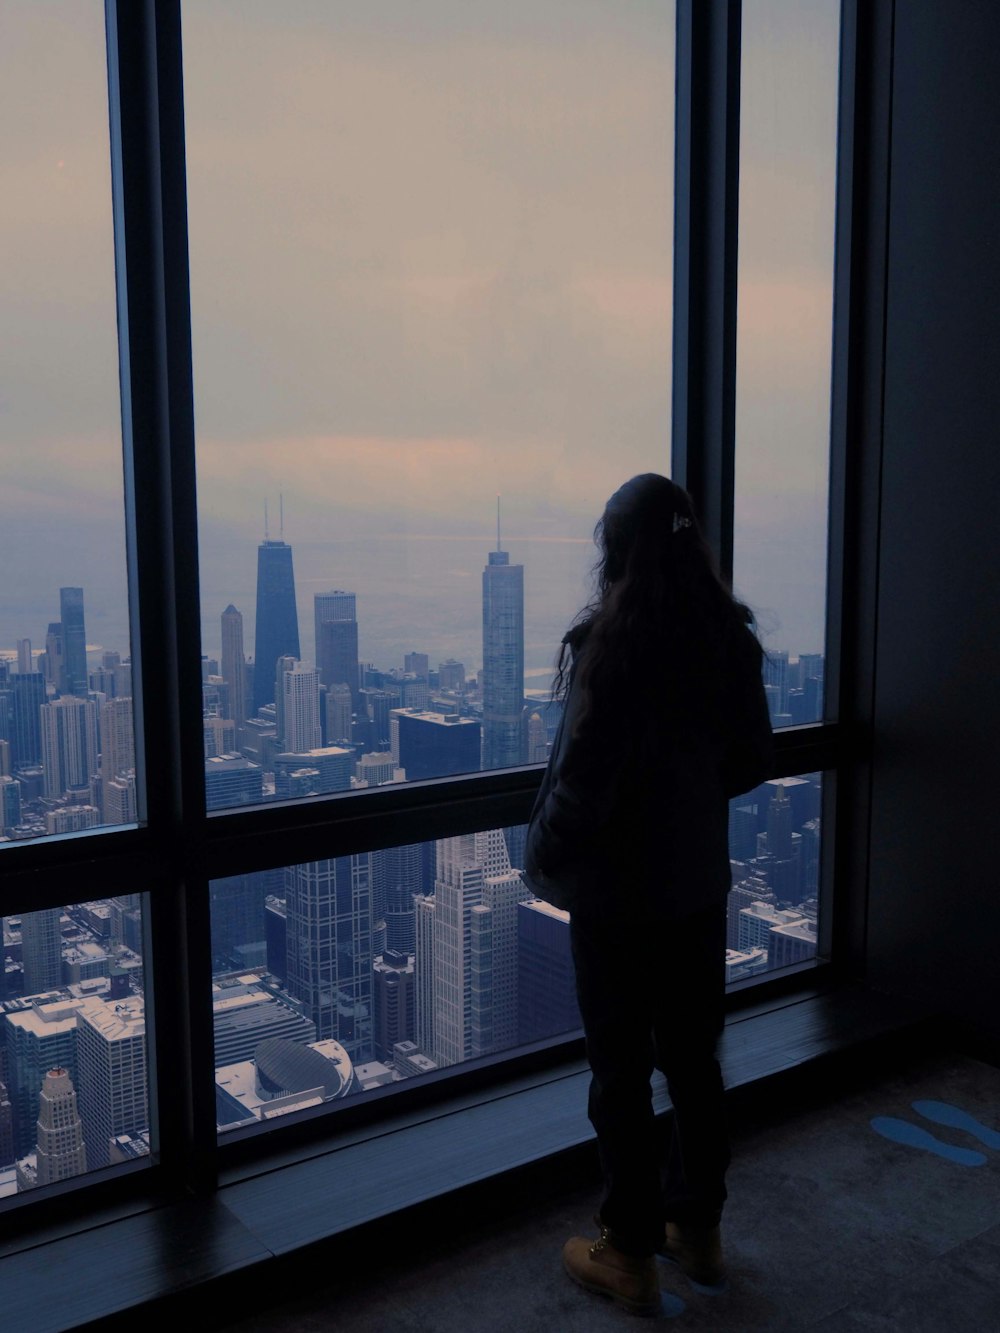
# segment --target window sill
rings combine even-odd
[[[524,1077],[427,1114],[386,1122],[295,1160],[280,1160],[225,1178],[214,1196],[163,1205],[126,1216],[80,1218],[78,1232],[53,1239],[27,1237],[21,1250],[9,1244],[2,1260],[5,1326],[12,1333],[56,1333],[133,1311],[137,1307],[176,1301],[228,1276],[236,1282],[239,1303],[265,1283],[271,1291],[279,1260],[413,1209],[477,1188],[493,1188],[514,1173],[523,1191],[526,1175],[592,1151],[592,1131],[586,1116],[588,1072],[581,1061],[530,1079]],[[783,1076],[800,1078],[830,1057],[856,1054],[862,1048],[916,1029],[926,1018],[911,1007],[851,985],[826,994],[801,994],[730,1015],[720,1053],[730,1097],[754,1096]],[[669,1109],[663,1080],[653,1079],[656,1111]]]

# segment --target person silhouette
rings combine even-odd
[[[562,717],[526,834],[524,878],[536,895],[568,911],[577,993],[592,1074],[587,1111],[596,1133],[604,1181],[599,1240],[573,1236],[563,1248],[563,1263],[573,1280],[636,1313],[653,1314],[661,1309],[655,1254],[674,1259],[692,1281],[716,1288],[725,1282],[719,1228],[730,1156],[722,1078],[715,1052],[724,1021],[726,900],[731,884],[728,842],[728,800],[767,779],[772,759],[772,733],[761,673],[762,655],[750,612],[722,581],[686,491],[663,476],[651,473],[632,478],[611,496],[596,527],[596,592],[563,639],[553,693],[563,701]],[[673,1109],[669,1149],[662,1167],[649,1083],[654,1066],[665,1074]]]

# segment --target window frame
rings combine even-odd
[[[212,1192],[224,1167],[258,1158],[277,1143],[282,1150],[375,1117],[382,1102],[399,1108],[437,1105],[510,1074],[540,1072],[583,1054],[581,1037],[557,1038],[505,1055],[492,1056],[332,1113],[327,1107],[264,1133],[217,1139],[214,1106],[209,881],[215,878],[526,821],[542,774],[540,765],[231,811],[206,813],[202,734],[200,613],[180,0],[106,0],[110,116],[133,669],[136,675],[136,744],[141,826],[58,837],[4,848],[0,913],[62,905],[70,875],[73,898],[100,897],[112,876],[147,893],[144,926],[152,1130],[159,1148],[151,1165],[55,1187],[43,1198],[18,1198],[0,1217],[19,1225],[34,1217],[47,1221],[100,1203],[148,1193]],[[724,573],[732,573],[741,0],[677,0],[677,103],[675,180],[673,476],[693,492]],[[865,716],[865,618],[846,609],[861,603],[871,555],[848,549],[844,524],[847,503],[865,480],[848,458],[848,434],[862,409],[851,386],[862,373],[852,301],[862,260],[870,265],[879,230],[863,254],[851,244],[867,194],[855,188],[855,137],[868,132],[868,110],[855,117],[858,48],[872,33],[859,34],[859,0],[842,0],[827,626],[828,720],[778,732],[773,777],[824,773],[820,962],[733,991],[734,1008],[855,972],[863,945],[863,858],[858,849],[859,801],[846,822],[835,822],[839,775],[866,771],[868,744]]]

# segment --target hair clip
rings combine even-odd
[[[673,513],[673,533],[677,532],[681,529],[692,527],[692,518]]]

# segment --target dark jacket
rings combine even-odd
[[[760,667],[760,650],[749,627],[733,631],[725,656],[721,726],[672,730],[669,709],[654,717],[629,717],[627,697],[596,701],[580,727],[581,700],[575,676],[586,647],[586,623],[566,635],[574,656],[562,718],[530,821],[525,848],[525,881],[539,896],[566,910],[603,903],[651,909],[655,916],[677,919],[724,901],[731,886],[728,841],[728,799],[765,781],[772,762],[772,735]]]

